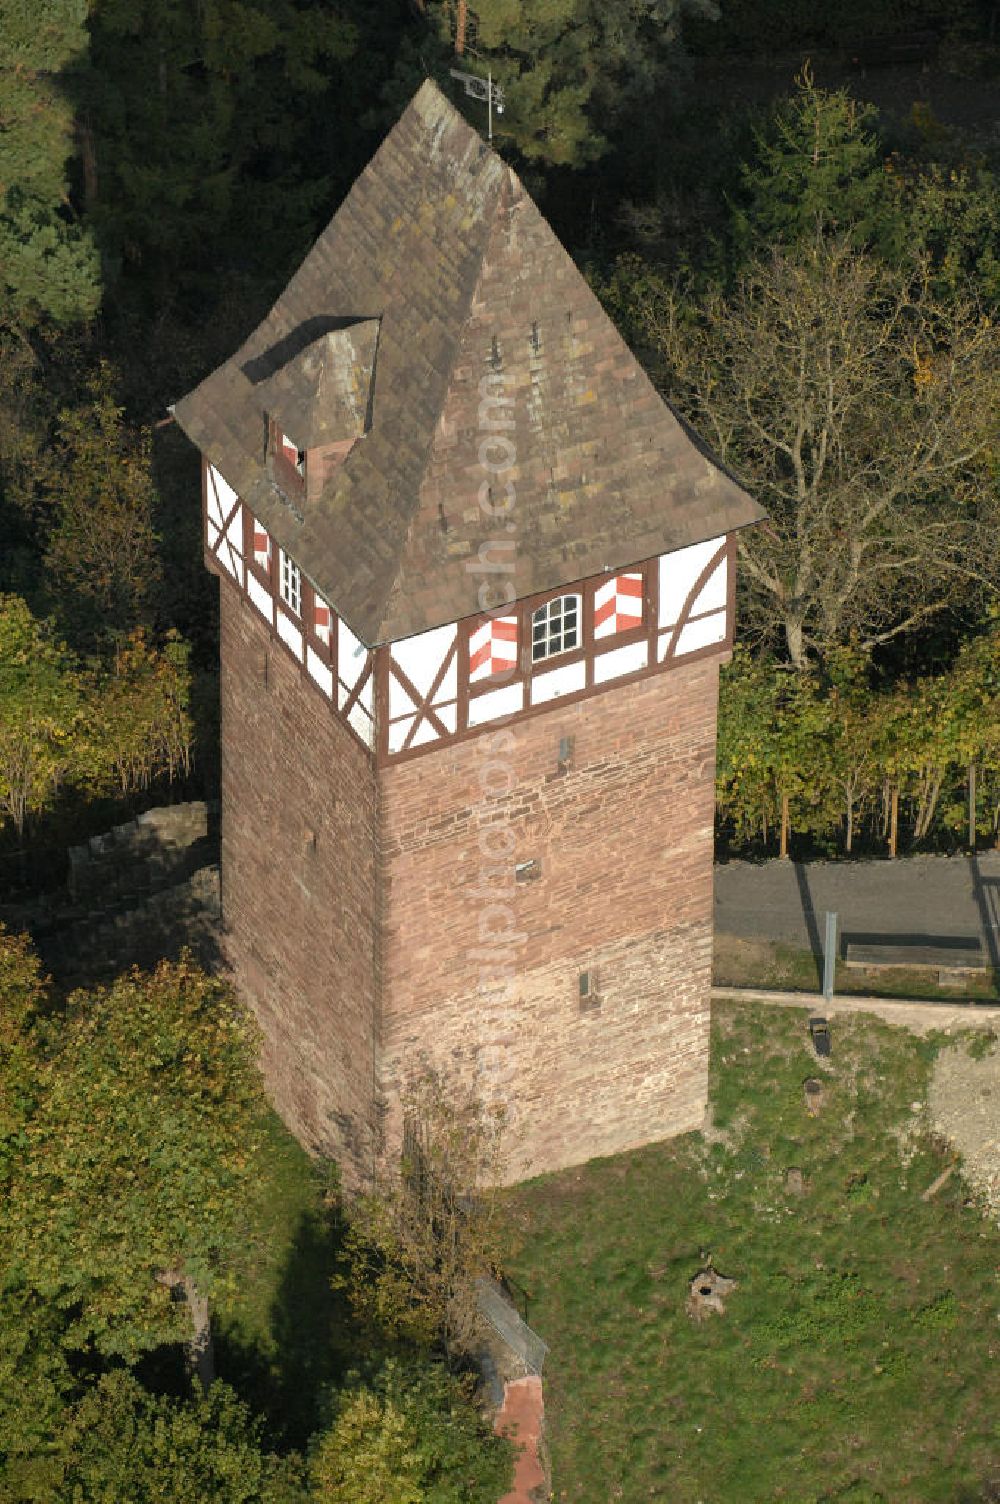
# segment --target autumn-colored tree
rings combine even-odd
[[[503,1113],[487,1109],[472,1091],[448,1080],[425,1060],[403,1090],[404,1140],[401,1161],[382,1165],[372,1189],[348,1204],[347,1269],[337,1282],[346,1286],[357,1313],[386,1329],[428,1344],[440,1342],[450,1354],[466,1351],[475,1343],[478,1326],[475,1279],[500,1267],[503,1242],[498,1194],[502,1179]]]
[[[20,839],[29,816],[42,812],[74,765],[83,697],[82,685],[74,659],[45,623],[35,618],[22,598],[0,594],[0,811],[11,820]]]
[[[718,292],[693,305],[671,282],[636,264],[621,269],[645,343],[658,355],[666,392],[769,512],[769,524],[743,532],[739,541],[747,630],[760,641],[779,643],[800,670],[815,655],[855,642],[866,651],[914,629],[972,591],[1000,588],[1000,556],[995,548],[1000,502],[991,469],[995,430],[989,415],[1000,400],[1000,342],[988,317],[970,301],[939,302],[920,273],[899,274],[844,241],[821,238],[759,261],[745,273],[731,298]]]
[[[721,680],[717,790],[718,815],[740,845],[762,836],[765,843],[784,827],[825,842],[839,836],[848,855],[866,819],[873,835],[896,855],[902,828],[908,844],[920,844],[935,835],[961,836],[971,849],[980,835],[1000,838],[1000,634],[994,628],[970,640],[947,671],[875,690],[865,656],[849,649],[831,651],[822,674],[815,669],[798,673],[764,653],[754,658],[739,648]]]
[[[90,781],[98,788],[111,786],[124,795],[148,787],[156,778],[166,776],[170,781],[190,774],[193,756],[194,728],[190,707],[191,683],[188,647],[175,632],[167,633],[163,645],[157,648],[140,628],[119,645],[110,668],[97,672],[89,685],[88,748]]]
[[[53,604],[68,635],[80,651],[105,650],[129,631],[149,621],[152,598],[159,576],[152,517],[154,497],[148,433],[131,431],[113,391],[114,379],[110,366],[103,362],[88,382],[85,400],[61,412],[54,442],[36,468],[32,493],[46,544],[44,565]]]
[[[509,1443],[489,1433],[471,1406],[464,1386],[439,1363],[401,1365],[390,1359],[370,1383],[349,1388],[339,1397],[333,1425],[316,1440],[309,1463],[310,1499],[316,1504],[421,1504],[432,1499],[438,1504],[494,1504],[510,1485],[511,1455]]]
[[[12,1150],[0,1218],[0,1279],[13,1278],[42,1297],[64,1319],[66,1346],[132,1359],[152,1347],[187,1335],[202,1376],[209,1374],[207,1303],[229,1280],[255,1198],[254,1160],[264,1105],[253,1036],[245,1015],[226,986],[184,961],[161,965],[151,977],[133,972],[100,991],[75,993],[56,1025],[34,1029],[37,1090]]]

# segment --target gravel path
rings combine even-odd
[[[964,1039],[937,1055],[931,1082],[928,1105],[934,1129],[950,1141],[963,1157],[962,1173],[970,1187],[984,1197],[993,1214],[1000,1220],[1000,1045],[994,1043],[992,1052],[977,1060],[968,1054]]]

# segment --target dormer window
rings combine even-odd
[[[266,463],[268,474],[298,513],[316,499],[359,440],[369,431],[373,413],[375,364],[380,322],[378,318],[346,319],[331,319],[334,326],[307,343],[298,345],[298,334],[291,334],[274,349],[248,363],[243,369],[253,382],[268,426]],[[275,366],[273,354],[281,348],[284,362]]]
[[[532,661],[536,662],[579,647],[581,643],[580,626],[581,615],[580,606],[581,598],[577,595],[566,595],[553,598],[532,613]]]

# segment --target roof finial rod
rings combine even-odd
[[[493,119],[494,105],[498,116],[503,114],[505,98],[501,85],[493,85],[491,67],[488,71],[487,79],[483,80],[480,76],[468,73],[452,67],[449,74],[463,84],[466,95],[475,99],[486,101],[488,105],[488,140],[492,144],[493,134]]]

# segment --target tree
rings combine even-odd
[[[73,150],[74,113],[70,87],[71,75],[86,65],[88,0],[41,0],[40,4],[19,0],[0,0],[0,119],[3,123],[0,174],[0,320],[30,321],[45,313],[61,324],[88,318],[96,311],[100,296],[99,262],[93,240],[72,209],[67,180],[67,162]]]
[[[876,249],[890,259],[897,259],[905,241],[904,217],[886,173],[885,156],[876,133],[878,114],[875,107],[852,98],[846,89],[829,91],[816,87],[808,63],[796,78],[796,92],[778,103],[765,128],[755,130],[756,157],[743,167],[741,200],[733,207],[737,240],[747,249],[759,252],[762,247],[791,246],[818,236],[844,236],[856,246]]]
[[[348,1207],[347,1272],[337,1280],[346,1286],[359,1315],[422,1343],[442,1342],[448,1353],[465,1352],[474,1346],[478,1329],[475,1279],[500,1265],[501,1233],[498,1195],[502,1174],[502,1112],[487,1110],[473,1093],[454,1086],[424,1060],[421,1071],[408,1082],[402,1094],[404,1141],[400,1163],[383,1165],[372,1190],[355,1198]]]
[[[334,1423],[315,1443],[309,1466],[310,1497],[317,1504],[419,1504],[432,1499],[438,1504],[493,1504],[510,1485],[511,1455],[509,1443],[486,1432],[463,1386],[439,1363],[421,1366],[388,1361],[370,1384],[347,1389],[339,1398]]]
[[[97,174],[90,213],[115,264],[136,274],[133,281],[158,312],[179,285],[188,291],[204,277],[218,281],[220,260],[235,253],[242,264],[262,256],[271,274],[304,249],[317,211],[329,201],[335,132],[322,150],[332,120],[341,120],[329,101],[355,45],[355,30],[339,10],[299,0],[100,0],[90,26],[92,67],[85,111],[96,144]]]
[[[635,264],[623,269],[635,320],[660,360],[668,393],[724,462],[730,464],[767,509],[770,521],[739,536],[748,628],[760,639],[782,643],[795,666],[804,667],[810,654],[853,643],[866,651],[916,627],[972,590],[995,590],[1000,580],[995,540],[1000,510],[991,468],[995,438],[989,417],[1000,395],[1000,345],[990,321],[970,299],[940,303],[920,273],[896,273],[844,241],[820,239],[753,264],[730,297],[712,293],[698,305],[687,304],[676,286]]]
[[[151,596],[159,577],[152,518],[154,491],[150,465],[150,434],[132,434],[126,424],[123,410],[114,397],[112,369],[103,361],[87,384],[86,399],[61,413],[54,442],[36,468],[35,504],[43,509],[43,527],[47,540],[44,564],[54,603],[68,633],[82,652],[109,647],[131,630],[149,620]]]
[[[18,596],[0,595],[0,810],[11,819],[20,840],[28,818],[44,809],[73,765],[77,750],[79,718],[83,701],[81,684],[74,658]]]
[[[306,1504],[297,1458],[282,1459],[262,1449],[261,1426],[230,1388],[217,1382],[205,1393],[183,1398],[149,1394],[130,1373],[119,1370],[106,1374],[91,1386],[66,1417],[56,1446],[61,1478],[57,1497],[73,1504],[96,1504],[127,1499],[130,1504],[237,1504]]]
[[[719,13],[713,0],[603,0],[480,0],[468,12],[467,39],[475,47],[478,71],[485,72],[487,63],[505,95],[502,130],[527,160],[573,168],[600,157],[608,148],[608,132],[630,107],[653,100],[658,92],[668,87],[679,63],[681,22],[689,14],[713,18]],[[458,39],[466,9],[462,0],[432,0],[431,7],[444,42],[450,47]]]
[[[144,976],[136,971],[93,993],[75,993],[57,1023],[32,1031],[39,1091],[18,1137],[0,1217],[5,1270],[63,1314],[66,1346],[132,1359],[160,1343],[178,1340],[202,1305],[229,1281],[256,1193],[253,1166],[264,1106],[252,1030],[229,989],[185,961]],[[201,1372],[209,1371],[207,1312],[202,1311],[190,1341]]]
[[[139,629],[120,645],[110,670],[98,672],[90,687],[87,735],[90,781],[98,788],[112,787],[123,795],[148,787],[158,777],[166,775],[169,781],[190,775],[193,759],[194,728],[191,712],[191,679],[188,646],[172,631],[159,649]]]

